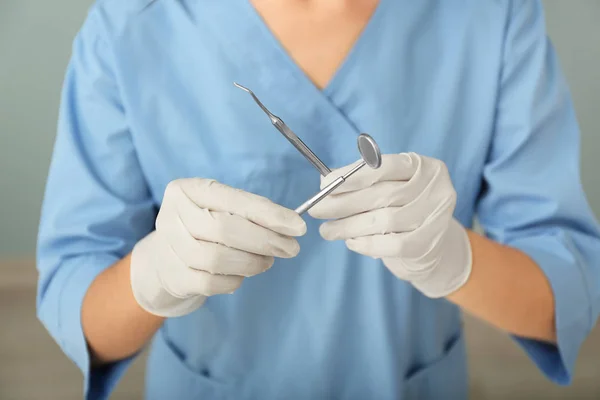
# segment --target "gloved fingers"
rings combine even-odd
[[[246,277],[250,277],[262,273],[271,268],[274,263],[274,257],[255,254],[222,245],[209,242],[197,241],[197,249],[203,252],[200,258],[196,257],[196,262],[189,264],[190,268],[207,271],[212,274],[225,275],[236,275]]]
[[[350,250],[360,254],[378,259],[383,259],[386,266],[397,276],[402,279],[408,280],[416,274],[420,274],[424,271],[429,271],[436,259],[433,255],[433,251],[427,251],[417,256],[421,261],[415,260],[405,255],[409,246],[406,237],[410,234],[390,234],[386,235],[378,235],[368,236],[347,240],[346,245]],[[428,246],[429,244],[422,243],[418,246],[421,248]]]
[[[441,254],[441,241],[446,229],[441,227],[441,224],[424,224],[416,230],[405,235],[401,239],[395,258],[402,259],[401,267],[405,269],[406,273],[423,273],[431,270],[436,266]],[[399,271],[394,272],[399,274]]]
[[[393,257],[387,257],[382,259],[385,266],[398,278],[406,281],[413,282],[422,280],[426,278],[431,274],[432,269],[435,265],[431,263],[428,266],[421,269],[410,266],[404,262],[403,258]]]
[[[172,182],[174,188],[168,188],[167,192],[173,192],[175,196],[182,195],[187,198],[199,208],[230,213],[253,222],[258,225],[283,235],[292,236],[303,236],[306,231],[306,225],[303,219],[294,211],[277,204],[264,197],[225,185],[210,179],[192,178],[190,179],[182,179]]]
[[[293,258],[299,253],[299,245],[296,239],[278,233],[250,221],[238,215],[220,211],[213,211],[196,207],[192,202],[181,202],[179,206],[179,220],[185,227],[192,237],[198,240],[216,243],[240,250],[260,255],[284,258]],[[168,223],[177,225],[177,219],[170,218]]]
[[[450,249],[444,249],[444,241],[447,236],[448,222],[443,219],[438,219],[432,223],[425,224],[416,231],[402,236],[398,254],[394,257],[383,257],[382,260],[386,267],[399,278],[410,281],[414,284],[425,281],[429,281],[435,272],[441,268],[438,268],[444,252]],[[443,269],[448,268],[452,269],[450,265],[445,265]]]
[[[378,209],[355,215],[346,218],[325,222],[320,227],[320,233],[323,238],[327,240],[344,240],[366,236],[379,235],[408,232],[415,230],[422,224],[427,216],[416,209],[417,205],[414,203],[404,207],[390,207]]]
[[[193,269],[206,271],[212,274],[225,275],[236,275],[246,277],[257,275],[271,268],[274,262],[274,257],[255,254],[229,247],[224,245],[195,239],[189,235],[182,240],[172,241],[171,245],[176,254],[186,266]]]
[[[408,264],[418,264],[425,261],[424,257],[436,253],[438,245],[445,231],[431,224],[426,224],[411,232],[384,234],[379,234],[348,239],[346,241],[347,247],[351,250],[364,255],[377,258],[394,257],[400,257]]]
[[[418,166],[417,159],[410,153],[402,153],[400,154],[386,154],[382,155],[382,166],[376,170],[365,166],[332,193],[338,194],[367,188],[377,182],[388,181],[405,181],[410,179],[414,174]],[[350,165],[334,170],[325,177],[322,178],[321,184],[321,188],[323,188],[358,165],[362,161],[358,161]]]
[[[346,240],[346,244],[349,249],[361,254],[377,258],[401,258],[403,263],[408,269],[417,270],[429,269],[434,261],[439,257],[441,249],[440,245],[448,228],[449,220],[452,216],[448,216],[440,213],[433,218],[429,218],[415,230],[408,232],[366,236],[349,239]]]
[[[456,193],[450,183],[445,187],[435,181],[420,181],[412,180],[408,182],[379,182],[368,188],[353,192],[349,192],[337,195],[330,195],[308,211],[313,218],[322,219],[341,219],[378,209],[395,207],[400,208],[409,208],[420,217],[424,217],[449,204],[454,207],[456,199]]]
[[[363,255],[374,258],[397,257],[401,254],[402,237],[406,233],[393,233],[395,234],[377,235],[366,236],[345,240],[346,245],[350,250]]]
[[[159,272],[159,277],[163,286],[172,296],[184,299],[197,295],[210,296],[218,294],[231,294],[240,287],[245,277],[233,275],[217,275],[204,271],[196,270],[180,264],[176,266],[161,265]]]
[[[395,181],[376,182],[373,186],[364,189],[335,195],[330,195],[317,204],[307,212],[314,218],[321,219],[336,219],[343,218],[372,210],[388,207],[397,207],[402,206],[410,202],[416,194],[411,190],[406,190],[406,186],[411,182]]]
[[[455,192],[444,164],[438,161],[411,153],[406,156],[412,160],[412,165],[416,166],[412,177],[406,181],[378,181],[368,187],[354,191],[350,191],[349,183],[353,181],[354,176],[341,186],[346,186],[345,192],[330,195],[312,208],[309,212],[314,218],[325,219],[338,219],[380,208],[405,206],[414,202],[419,204],[419,211],[423,213],[432,212],[439,202],[443,202],[448,197],[455,196]]]

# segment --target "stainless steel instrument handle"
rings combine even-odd
[[[331,171],[301,139],[286,125],[282,119],[272,113],[258,98],[253,91],[238,83],[234,82],[234,85],[244,91],[250,94],[256,103],[270,119],[272,124],[319,172],[323,176],[328,175]]]
[[[331,171],[316,155],[283,121],[280,118],[276,117],[278,119],[273,124],[288,140],[320,173],[323,176],[327,176]]]
[[[301,215],[307,211],[326,197],[345,182],[345,180],[362,168],[367,165],[364,161],[358,165],[344,175],[338,178],[331,183],[296,209],[296,212]]]
[[[345,177],[340,177],[337,179],[321,191],[309,199],[295,210],[298,214],[302,215],[319,202],[326,197],[338,187],[345,182]]]

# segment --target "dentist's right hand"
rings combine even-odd
[[[191,178],[175,180],[168,185],[164,195],[164,199],[156,221],[156,230],[138,242],[132,251],[131,266],[131,284],[134,296],[139,305],[149,313],[163,317],[175,317],[185,315],[200,307],[208,296],[232,293],[240,287],[244,278],[260,274],[273,266],[274,257],[293,258],[299,253],[299,245],[294,237],[305,235],[306,229],[305,222],[296,212],[274,203],[266,198],[228,186],[209,179]]]

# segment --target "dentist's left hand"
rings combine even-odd
[[[316,218],[331,220],[322,224],[320,230],[322,237],[328,240],[345,240],[348,248],[358,253],[380,259],[391,272],[399,278],[407,281],[427,296],[434,298],[447,296],[462,287],[468,279],[471,271],[471,247],[465,228],[453,217],[456,201],[456,193],[445,164],[439,160],[412,153],[384,155],[382,165],[379,169],[364,168],[353,176],[332,194],[311,209],[308,214]],[[322,180],[322,188],[357,165],[353,164],[334,171]]]

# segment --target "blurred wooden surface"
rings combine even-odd
[[[0,263],[0,400],[74,400],[82,398],[81,391],[82,380],[79,371],[63,354],[36,318],[35,311],[35,284],[36,274],[31,262]],[[567,388],[560,388],[549,383],[509,338],[484,324],[467,318],[466,322],[471,380],[471,400],[518,399],[600,399],[600,329],[596,329],[581,351],[574,384]],[[111,399],[120,400],[140,399],[144,369],[144,357],[140,357],[129,371]]]

